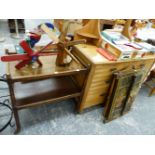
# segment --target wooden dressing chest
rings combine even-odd
[[[143,69],[143,76],[141,82],[142,83],[146,77],[151,68],[154,63],[155,59],[153,56],[148,56],[144,58],[140,59],[132,59],[117,61],[109,61],[106,59],[96,51],[97,47],[92,45],[81,44],[79,45],[75,45],[72,51],[72,52],[80,61],[84,63],[88,66],[90,67],[90,71],[88,77],[84,91],[84,94],[81,100],[81,102],[79,110],[81,112],[85,109],[96,105],[103,104],[107,101],[106,100],[112,80],[112,76],[115,72],[135,69]]]

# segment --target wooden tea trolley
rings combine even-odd
[[[8,62],[7,65],[7,76],[11,98],[13,110],[15,118],[16,125],[16,129],[15,133],[17,133],[20,129],[20,123],[19,119],[18,110],[32,107],[47,103],[52,103],[56,101],[59,101],[71,98],[76,98],[79,102],[82,95],[86,78],[88,70],[85,66],[76,60],[72,60],[69,65],[61,67],[55,65],[56,57],[57,56],[45,56],[40,58],[43,64],[43,66],[39,68],[32,68],[32,66],[27,66],[24,68],[20,70],[15,69],[14,65],[15,66],[17,62]],[[83,80],[84,81],[80,80],[80,83],[76,80],[77,78],[83,76]]]

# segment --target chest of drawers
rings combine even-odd
[[[143,82],[151,68],[154,62],[154,57],[147,57],[140,59],[130,59],[123,61],[124,60],[118,61],[109,61],[99,54],[96,50],[97,47],[92,45],[91,45],[82,44],[74,46],[72,52],[80,61],[84,63],[90,67],[90,71],[88,77],[84,91],[84,94],[81,100],[81,102],[79,110],[80,112],[87,108],[97,105],[105,103],[112,80],[112,76],[114,72],[121,71],[135,69],[142,69],[142,67],[144,71],[143,73],[143,77],[141,83]]]

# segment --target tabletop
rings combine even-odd
[[[56,63],[56,56],[52,56],[54,55],[50,56],[43,56],[39,58],[41,61],[43,65],[42,67],[32,67],[32,65],[27,66],[19,70],[18,71],[15,67],[15,65],[20,62],[16,61],[12,62],[7,62],[7,75],[9,75],[10,79],[15,81],[28,80],[39,79],[44,78],[48,77],[47,78],[56,76],[60,76],[64,75],[73,74],[81,71],[85,71],[86,69],[80,62],[78,63],[73,60],[72,60],[70,64],[64,67],[62,66],[56,66],[55,61]]]

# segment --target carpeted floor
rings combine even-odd
[[[77,114],[75,108],[75,103],[73,100],[69,100],[49,105],[44,105],[37,108],[21,110],[19,113],[20,117],[21,126],[21,130],[20,134],[28,135],[33,134],[76,134],[81,135],[86,134],[97,134],[97,135],[101,134],[105,135],[124,134],[130,135],[131,134],[135,135],[136,134],[140,135],[141,134],[150,135],[148,134],[155,135],[155,96],[148,97],[148,89],[143,86],[140,91],[134,103],[132,110],[126,115],[106,124],[103,124],[103,115],[102,117],[103,107],[97,107],[87,111],[81,114]],[[0,34],[6,38],[6,40],[4,43],[0,43],[0,55],[4,54],[4,49],[9,48],[10,50],[14,50],[13,44],[18,43],[18,40],[14,40],[10,38],[10,34],[8,30],[7,20],[0,20]],[[4,122],[7,121],[9,114],[5,109],[0,109],[0,128]],[[33,28],[35,24],[45,21],[43,20],[25,20],[26,28],[29,29]],[[7,127],[7,129],[0,134],[5,135],[5,134],[10,135],[14,133],[14,128]],[[0,95],[1,96],[9,93],[7,89],[1,89],[3,87],[7,86],[0,84]],[[0,75],[3,75],[5,72],[5,64],[0,61]],[[0,101],[2,101],[6,98],[0,98]],[[11,122],[14,123],[14,120]]]

